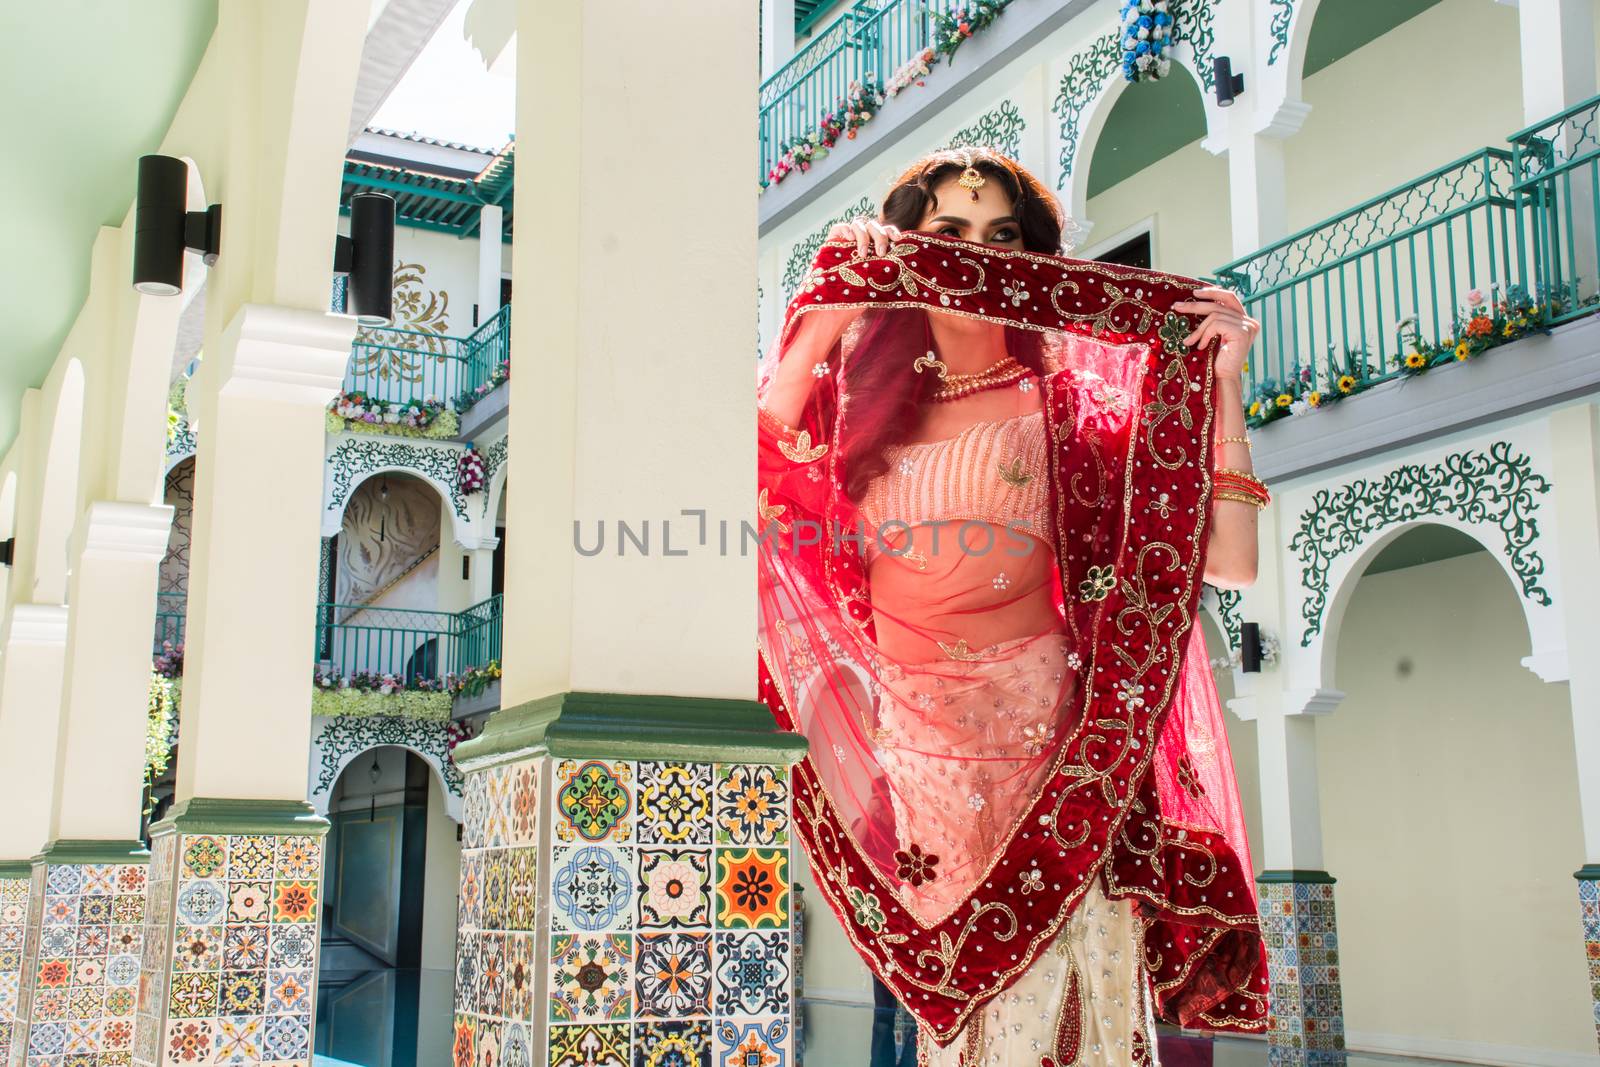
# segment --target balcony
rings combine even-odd
[[[466,337],[397,328],[362,329],[355,338],[342,392],[331,411],[343,417],[348,427],[381,431],[384,426],[405,428],[400,432],[443,439],[483,428],[488,419],[467,417],[474,407],[508,379],[510,371],[510,306],[505,306]]]
[[[1264,324],[1246,374],[1247,422],[1254,428],[1274,424],[1274,446],[1262,467],[1270,477],[1297,474],[1488,418],[1501,417],[1592,388],[1600,379],[1594,340],[1551,334],[1554,328],[1590,316],[1600,305],[1596,292],[1596,257],[1600,239],[1600,144],[1596,138],[1599,96],[1508,137],[1509,149],[1489,145],[1216,270],[1217,280],[1240,293],[1249,312]],[[1425,392],[1402,391],[1402,380],[1426,374],[1437,378]],[[1527,337],[1537,338],[1506,353],[1492,352]],[[1356,406],[1343,403],[1370,391]]]
[[[322,674],[345,680],[361,675],[390,676],[408,688],[446,691],[449,682],[500,661],[502,632],[502,596],[497,595],[456,613],[322,602],[317,606],[316,657]]]

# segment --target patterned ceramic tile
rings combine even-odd
[[[135,1002],[127,987],[128,955],[137,956],[147,881],[146,864],[39,864],[25,896],[14,889],[1,890],[0,905],[10,915],[20,903],[29,908],[29,929],[23,931],[15,998],[17,1019],[32,1019],[29,1026],[12,1026],[12,1049],[25,1048],[26,1063],[42,1065],[127,1062],[133,1047]],[[111,924],[118,917],[134,917],[133,935]],[[39,894],[39,907],[32,909],[34,893]]]
[[[632,850],[613,846],[584,845],[575,847],[555,849],[552,861],[552,915],[556,929],[583,932],[597,932],[627,926],[634,908],[634,883]]]
[[[713,952],[715,981],[714,1010],[719,1015],[787,1015],[792,1009],[790,963],[793,957],[790,935],[787,931],[753,931],[747,933],[719,932],[715,935]]]
[[[1600,1040],[1600,882],[1592,879],[1580,879],[1578,883],[1580,910],[1597,1037]]]
[[[633,938],[624,934],[557,935],[552,938],[550,956],[550,1022],[602,1022],[630,1019],[633,1015]]]
[[[707,933],[638,934],[635,961],[635,982],[636,1010],[639,1017],[672,1019],[708,1016],[711,1012],[711,936]]]
[[[1269,1044],[1275,1048],[1308,1052],[1342,1052],[1344,1045],[1342,998],[1340,989],[1337,936],[1332,885],[1327,883],[1264,883],[1259,886],[1259,907],[1262,931],[1268,947],[1271,1008],[1268,1023]]]
[[[634,799],[631,764],[599,761],[569,761],[559,763],[556,772],[553,831],[561,841],[609,842],[629,841],[633,829]]]
[[[316,918],[321,880],[322,838],[303,834],[186,834],[168,831],[153,841],[148,915],[145,924],[133,1061],[141,1067],[217,1063],[309,1067],[318,937]]]
[[[789,1018],[760,1019],[724,1019],[718,1023],[715,1036],[715,1050],[713,1063],[719,1067],[790,1067],[796,1062],[792,1055]]]
[[[633,1067],[711,1067],[710,1024],[704,1021],[688,1022],[636,1022],[632,1027]]]
[[[638,903],[635,921],[640,928],[705,928],[711,926],[711,851],[707,849],[664,849],[640,848],[637,852],[638,860],[637,883]]]
[[[716,766],[715,813],[716,840],[720,844],[767,846],[786,844],[788,840],[789,780],[787,768],[759,765],[732,764]]]
[[[691,845],[710,846],[713,838],[713,796],[712,767],[705,764],[658,762],[645,761],[636,765],[639,787],[638,840],[642,844]]]
[[[0,879],[0,1054],[8,1057],[17,1028],[24,946],[26,932],[30,879],[26,877]]]
[[[555,1024],[550,1027],[550,1067],[633,1067],[629,1056],[630,1042],[630,1025],[624,1024]]]
[[[718,849],[716,856],[716,925],[720,928],[782,928],[788,925],[789,896],[788,853],[786,849]]]

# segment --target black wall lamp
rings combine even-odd
[[[1231,59],[1227,56],[1216,56],[1213,61],[1214,83],[1218,107],[1230,107],[1236,98],[1244,93],[1244,77],[1242,73],[1234,74],[1231,68]]]
[[[352,195],[350,206],[350,236],[339,235],[336,239],[334,273],[348,276],[346,290],[346,313],[355,315],[362,326],[384,326],[392,322],[395,225],[395,199],[387,194],[365,192]]]
[[[15,538],[13,537],[0,542],[0,566],[10,567],[14,565],[15,542]]]
[[[133,266],[133,287],[145,295],[174,295],[182,291],[185,250],[199,252],[208,267],[216,262],[220,244],[221,205],[211,205],[203,211],[187,211],[187,164],[179,158],[148,154],[139,158],[136,203]]]
[[[1240,641],[1240,654],[1241,664],[1240,668],[1243,673],[1260,673],[1262,665],[1262,648],[1259,623],[1245,622],[1241,624]]]

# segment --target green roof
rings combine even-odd
[[[498,205],[504,209],[503,240],[512,240],[513,221],[514,143],[490,158],[488,163],[474,178],[429,171],[424,165],[395,162],[377,162],[346,158],[340,196],[341,211],[348,211],[350,198],[358,192],[375,190],[395,197],[397,224],[467,236],[477,233],[481,206]]]

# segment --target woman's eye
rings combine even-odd
[[[1016,231],[1009,229],[1004,229],[996,232],[990,239],[991,243],[1007,243],[1018,239],[1019,235]]]
[[[952,226],[946,226],[937,231],[939,235],[946,236],[959,237],[960,235],[958,230]]]

